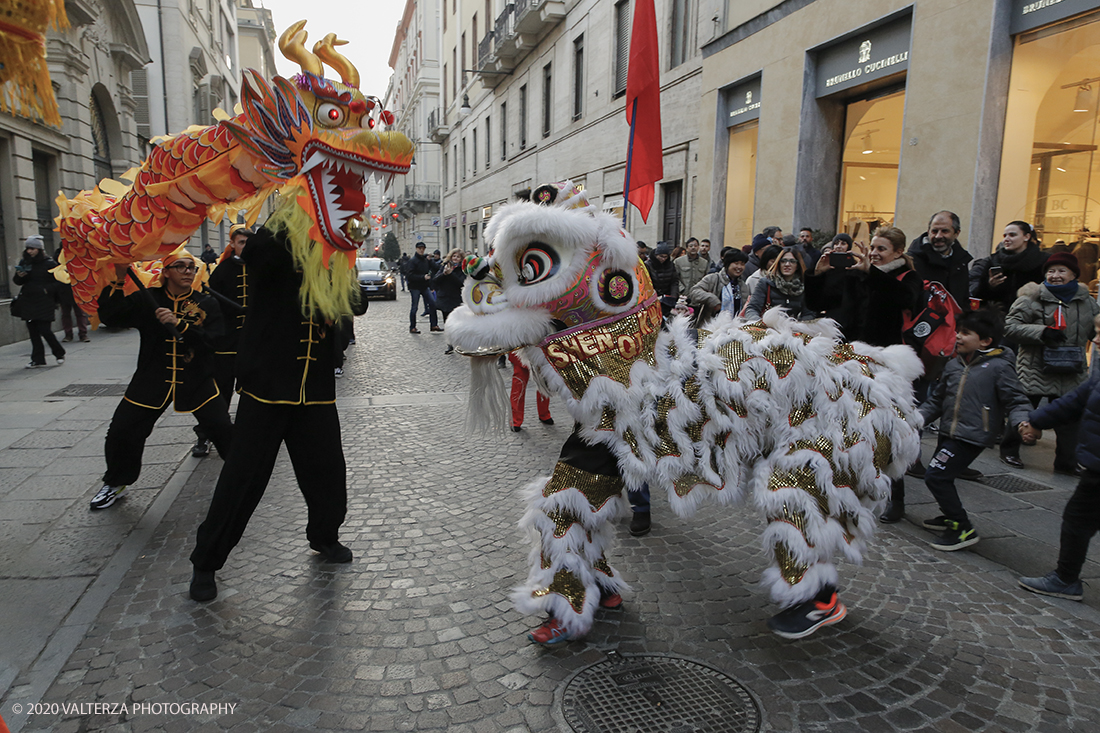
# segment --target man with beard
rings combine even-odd
[[[930,219],[927,231],[913,240],[908,251],[914,263],[914,269],[924,280],[938,282],[944,286],[963,310],[969,310],[969,267],[972,257],[957,240],[962,227],[958,215],[946,210],[935,213]]]
[[[416,325],[417,311],[421,297],[425,300],[430,321],[430,331],[435,332],[440,332],[444,330],[438,326],[437,311],[429,289],[430,284],[434,269],[431,262],[426,255],[426,245],[422,242],[417,242],[415,249],[415,254],[407,263],[405,273],[408,286],[411,296],[410,323],[409,334],[421,334]]]

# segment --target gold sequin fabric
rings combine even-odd
[[[777,564],[781,575],[786,582],[792,586],[797,585],[805,575],[809,568],[808,564],[799,562],[795,559],[787,546],[780,542],[775,545],[774,552]]]
[[[655,349],[661,321],[660,304],[655,299],[651,305],[600,325],[581,330],[573,329],[547,338],[540,346],[548,363],[560,376],[575,398],[582,399],[592,380],[599,376],[606,376],[625,386],[630,387],[630,371],[635,362],[640,360],[656,367]]]
[[[587,472],[563,462],[558,462],[551,477],[543,491],[543,496],[548,497],[560,491],[573,488],[583,494],[594,511],[598,511],[611,499],[620,495],[624,487],[624,483],[621,477]],[[559,520],[555,519],[555,525]]]
[[[829,517],[829,503],[827,495],[818,487],[816,474],[812,468],[805,467],[786,471],[778,470],[773,472],[769,479],[768,487],[769,491],[776,491],[780,489],[791,488],[802,490],[815,499],[822,516]]]
[[[557,509],[546,512],[546,516],[553,522],[555,528],[553,534],[554,537],[559,539],[565,536],[572,525],[577,524],[583,528],[580,517],[574,513],[563,509]]]
[[[532,597],[543,597],[550,594],[558,594],[565,598],[576,613],[580,614],[583,610],[586,593],[584,585],[571,571],[561,569],[556,572],[553,581],[546,589],[537,589],[532,592]]]

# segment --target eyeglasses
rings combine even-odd
[[[168,269],[173,270],[183,273],[192,273],[197,272],[197,266],[193,265],[184,265],[173,265],[164,269]]]
[[[780,265],[787,264],[797,264],[797,261],[793,259],[784,259],[780,260]]]

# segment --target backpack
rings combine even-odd
[[[912,347],[927,367],[931,361],[953,356],[955,351],[956,321],[962,310],[954,298],[942,284],[936,281],[923,280],[920,303],[916,309],[903,312],[902,339],[904,343]],[[905,271],[898,276],[899,283],[909,271]]]

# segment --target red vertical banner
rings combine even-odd
[[[630,128],[624,188],[627,202],[635,206],[646,222],[654,200],[655,183],[663,178],[663,149],[660,110],[660,72],[654,0],[635,0],[630,46],[626,96],[626,115]]]

